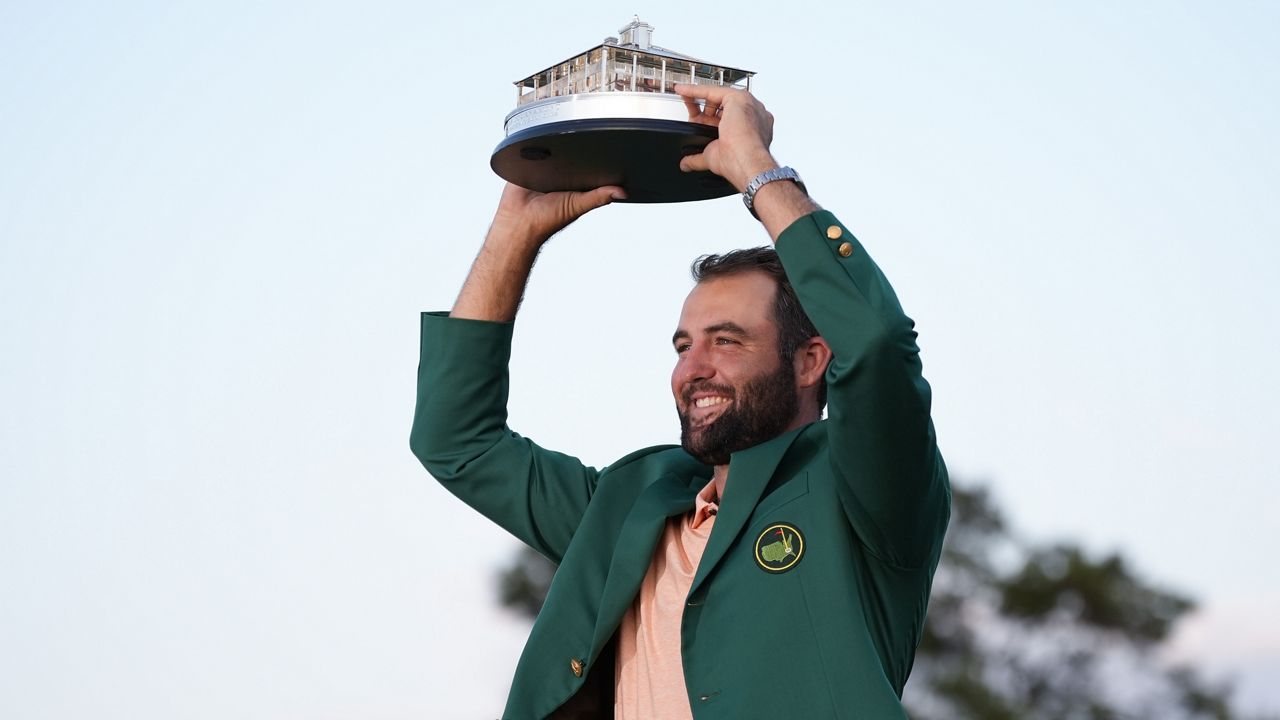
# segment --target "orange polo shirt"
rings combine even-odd
[[[681,626],[685,602],[714,523],[718,506],[713,479],[698,493],[693,510],[683,515],[669,518],[637,597],[622,619],[618,634],[618,655],[615,674],[615,720],[668,720],[693,719],[683,672]]]

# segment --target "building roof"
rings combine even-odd
[[[574,59],[605,47],[640,52],[671,59],[708,65],[728,70],[732,70],[749,75],[755,75],[753,71],[743,69],[704,60],[672,50],[651,44],[646,47],[642,47],[635,43],[619,43],[616,38],[610,37],[599,44],[531,74],[520,80],[514,82],[515,85],[521,85],[534,77],[566,63]],[[622,29],[625,31],[639,22],[638,18]]]

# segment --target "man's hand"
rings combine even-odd
[[[708,170],[726,179],[740,192],[745,191],[747,183],[759,173],[779,166],[768,150],[773,138],[773,117],[757,99],[747,91],[722,86],[681,84],[675,85],[675,92],[683,97],[690,114],[690,121],[719,127],[719,138],[708,144],[700,154],[686,156],[680,163],[680,169],[687,172]]]
[[[680,163],[680,170],[687,172],[708,170],[726,179],[740,192],[744,192],[748,183],[760,173],[780,166],[768,150],[773,138],[773,115],[749,92],[722,86],[678,84],[674,88],[684,99],[691,121],[716,126],[720,137],[705,146],[701,154],[685,156]],[[820,208],[798,186],[790,182],[773,182],[765,185],[755,196],[753,206],[772,239],[776,241],[780,234],[797,219]]]
[[[531,270],[540,248],[553,235],[589,211],[625,197],[622,187],[608,186],[585,192],[563,192],[541,193],[507,183],[503,192],[493,222],[450,315],[457,318],[509,322],[514,319]]]
[[[561,192],[541,193],[508,183],[504,189],[486,241],[514,242],[521,246],[537,248],[558,232],[578,218],[590,211],[616,200],[627,198],[621,187],[607,186],[584,192]]]

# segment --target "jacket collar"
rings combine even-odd
[[[712,530],[688,595],[693,596],[703,582],[719,563],[729,548],[744,529],[782,458],[804,428],[800,428],[748,449],[735,453],[731,457],[729,475]]]
[[[633,601],[651,561],[658,540],[669,517],[686,511],[693,505],[696,494],[706,482],[705,478],[689,477],[671,473],[660,477],[645,488],[635,502],[618,535],[601,598],[592,645],[591,654],[593,660],[612,635],[627,608]]]
[[[620,623],[623,614],[633,601],[649,567],[658,541],[669,517],[688,511],[694,504],[694,499],[710,478],[710,468],[703,467],[703,473],[669,473],[660,477],[642,490],[619,533],[601,597],[591,649],[591,661],[596,658]],[[804,428],[799,428],[731,456],[729,479],[720,502],[715,522],[690,590],[690,597],[719,563],[736,538],[741,534],[781,460]]]

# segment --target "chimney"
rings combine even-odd
[[[653,26],[640,20],[637,16],[633,16],[633,20],[628,24],[619,30],[622,45],[635,45],[639,49],[648,49],[651,45]]]

